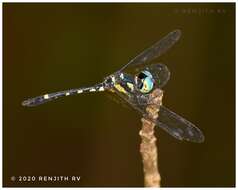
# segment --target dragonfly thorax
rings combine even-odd
[[[138,90],[142,93],[147,93],[151,92],[154,86],[154,80],[152,75],[149,71],[145,70],[141,72],[135,76],[135,83]]]
[[[107,88],[111,88],[115,85],[116,81],[116,76],[112,74],[113,75],[107,76],[104,80],[104,86]]]

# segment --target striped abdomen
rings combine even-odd
[[[106,90],[105,84],[103,82],[92,87],[80,88],[67,90],[53,93],[43,95],[28,99],[22,102],[22,105],[30,107],[39,105],[56,99],[60,97],[62,97],[79,94],[89,92],[95,92],[102,91]]]

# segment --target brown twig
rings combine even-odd
[[[154,129],[155,125],[151,120],[144,118],[142,118],[142,128],[139,133],[142,139],[142,141],[140,145],[140,151],[142,156],[144,175],[144,181],[145,187],[160,187],[160,182],[161,180],[158,168],[157,153],[156,138],[154,135]],[[159,89],[155,89],[150,95],[148,105],[146,109],[148,116],[154,120],[158,119],[158,114],[160,106],[162,103],[163,91]]]

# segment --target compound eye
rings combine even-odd
[[[142,72],[138,74],[138,78],[142,80],[146,78],[148,76],[143,72]]]
[[[152,90],[154,85],[154,81],[149,77],[147,77],[143,80],[143,84],[141,88],[140,89],[141,92],[144,93],[148,93]]]
[[[138,88],[140,92],[144,93],[148,93],[152,90],[154,85],[154,81],[150,72],[148,71],[142,71],[142,72],[138,74],[135,78],[135,80],[137,87]]]

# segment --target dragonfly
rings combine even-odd
[[[169,33],[150,47],[146,49],[126,64],[120,69],[107,77],[101,82],[89,87],[83,87],[41,95],[33,98],[30,98],[22,102],[23,106],[31,107],[40,105],[59,98],[68,96],[91,92],[99,92],[108,91],[113,93],[122,100],[143,115],[148,115],[146,111],[146,107],[150,93],[157,88],[162,89],[167,83],[170,78],[170,72],[167,66],[161,63],[151,63],[151,61],[159,57],[169,50],[181,37],[181,30],[177,29]],[[172,136],[179,140],[183,140],[198,143],[203,142],[205,138],[201,130],[192,123],[181,116],[175,113],[163,105],[160,105],[159,114],[158,118],[154,121],[155,125],[164,130]],[[131,72],[127,71],[131,68],[135,68]]]

